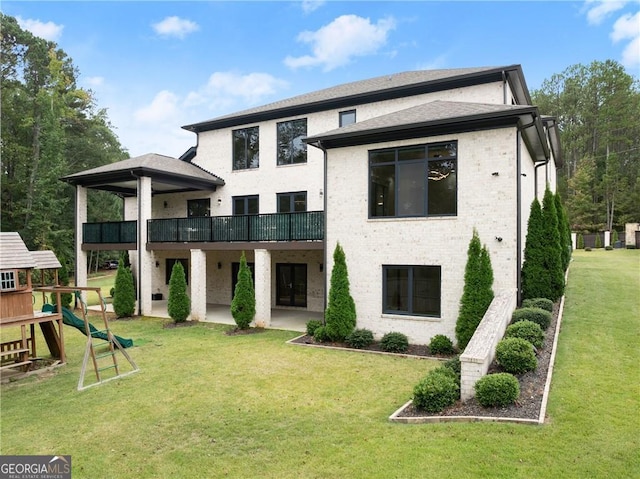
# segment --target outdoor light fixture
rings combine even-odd
[[[168,206],[168,202],[166,201],[164,201],[164,208],[167,208]]]
[[[319,271],[322,272],[323,272],[323,263],[320,263],[319,266]]]
[[[155,263],[156,268],[157,268],[161,265],[160,264],[157,260]]]
[[[495,238],[498,242],[502,242],[503,240],[503,238],[499,236],[496,236]]]
[[[218,205],[221,205],[222,199],[220,198],[219,197],[217,201]]]
[[[492,175],[493,176],[499,176],[499,172],[495,171],[497,172],[493,172]]]
[[[223,263],[219,262],[218,261],[217,266],[219,270],[222,269],[222,264]]]

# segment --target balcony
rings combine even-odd
[[[263,242],[322,241],[324,237],[324,213],[320,211],[307,212],[284,213],[238,216],[195,217],[185,218],[153,219],[148,221],[148,243],[240,242]],[[83,243],[88,245],[105,244],[115,245],[137,243],[137,228],[136,221],[126,221],[122,222],[94,223],[83,223]]]

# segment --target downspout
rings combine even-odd
[[[323,145],[321,140],[317,140],[313,145],[322,150],[324,162],[323,169],[323,213],[324,217],[323,232],[324,243],[323,254],[323,273],[324,291],[323,308],[326,312],[327,304],[327,297],[328,293],[327,286],[327,216],[327,171],[328,167],[327,162],[327,150]]]
[[[521,225],[522,221],[521,206],[522,199],[521,198],[521,181],[522,176],[521,169],[521,131],[519,127],[516,131],[516,160],[517,192],[516,198],[517,200],[516,220],[517,226],[516,244],[517,286],[517,304],[521,305],[522,287],[522,280],[521,276],[522,272],[522,229]]]
[[[506,89],[507,81],[505,72],[503,69],[502,73],[503,89],[503,104],[507,105],[507,87]]]

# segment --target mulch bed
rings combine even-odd
[[[411,403],[395,414],[396,418],[442,417],[444,421],[446,417],[493,418],[501,418],[538,421],[540,415],[545,387],[552,354],[554,339],[558,322],[559,310],[559,304],[555,304],[550,325],[546,331],[543,346],[537,350],[538,365],[535,371],[531,371],[521,375],[517,375],[520,385],[520,397],[516,403],[504,407],[486,408],[480,405],[474,397],[464,402],[459,400],[452,406],[437,414],[427,413],[416,408]],[[361,350],[350,348],[343,343],[316,343],[312,337],[306,335],[295,339],[291,343],[308,344],[331,348],[345,348],[357,351]],[[411,345],[410,350],[402,355],[406,356],[427,357],[435,359],[448,359],[445,357],[435,357],[430,355],[427,346],[421,345]],[[495,361],[490,366],[488,373],[503,372]],[[375,351],[382,351],[378,342],[366,350]]]

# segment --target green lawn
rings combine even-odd
[[[543,426],[490,423],[459,423],[412,425],[389,423],[388,416],[410,398],[413,386],[435,362],[302,347],[284,344],[296,333],[272,330],[248,336],[225,336],[223,326],[204,325],[168,330],[161,327],[161,320],[147,318],[111,323],[115,334],[132,338],[140,344],[129,351],[142,370],[138,373],[82,392],[75,391],[84,347],[84,336],[72,328],[65,329],[69,364],[48,378],[21,381],[1,386],[1,454],[71,454],[74,479],[87,478],[509,478],[640,478],[638,349],[640,326],[640,250],[576,252],[571,268],[565,310],[548,410],[548,423]]]
[[[114,286],[115,282],[116,270],[106,270],[90,276],[87,281],[87,286],[92,287],[97,287],[101,288],[101,293],[104,299],[108,301],[109,296],[110,298],[110,289]],[[99,305],[99,299],[97,293],[91,291],[87,293],[87,305]],[[34,309],[39,310],[42,308],[43,299],[42,298],[42,293],[33,292]],[[46,301],[50,301],[48,297]]]

